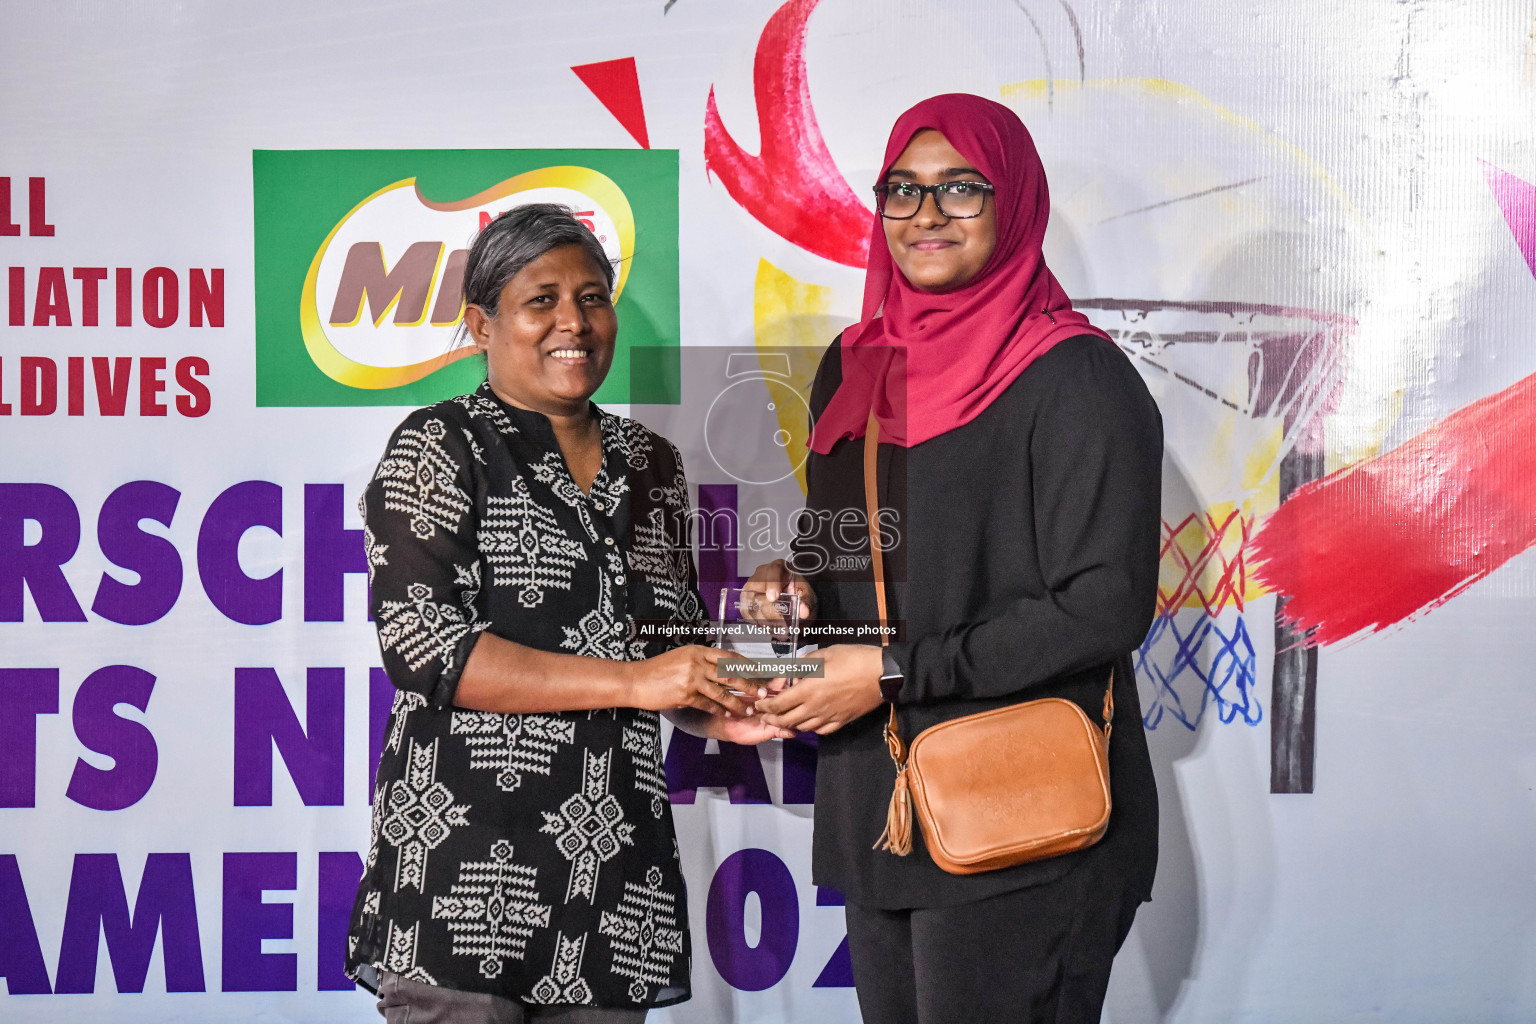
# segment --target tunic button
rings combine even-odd
[[[612,537],[604,537],[604,543],[609,546],[613,546],[615,542]]]
[[[616,578],[615,582],[619,585],[624,585],[626,582],[626,578],[621,575]]]
[[[613,632],[617,634],[623,632],[624,628],[623,624],[617,622],[613,624]]]

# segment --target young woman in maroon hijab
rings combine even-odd
[[[1073,307],[1041,256],[1050,200],[1040,159],[1022,122],[1001,104],[971,95],[927,99],[901,116],[891,134],[880,179],[862,317],[824,355],[810,401],[814,425],[807,472],[809,524],[789,562],[764,565],[754,577],[767,591],[794,590],[821,621],[876,619],[866,530],[846,527],[850,515],[864,522],[863,449],[871,410],[879,423],[878,472],[889,616],[902,632],[887,648],[843,643],[824,649],[825,677],[804,680],[756,704],[769,725],[820,733],[813,880],[845,893],[854,976],[864,1020],[875,1024],[1098,1021],[1111,964],[1141,901],[1149,898],[1156,860],[1157,804],[1131,661],[1153,618],[1158,570],[1161,422],[1156,407],[1129,360]],[[1097,845],[1077,853],[970,876],[946,875],[930,859],[918,835],[907,857],[878,848],[896,775],[881,735],[889,704],[895,704],[905,739],[939,722],[1043,696],[1072,699],[1097,718],[1112,668],[1115,709],[1110,756],[1113,809],[1109,830]]]

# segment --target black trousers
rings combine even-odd
[[[1117,884],[1101,885],[1090,861],[1057,881],[972,903],[931,909],[884,910],[848,904],[846,910],[851,959],[864,1024],[1099,1024],[1113,959],[1129,931],[1141,899]]]
[[[380,972],[377,1007],[387,1024],[527,1024],[532,1021],[547,1024],[643,1024],[648,1012],[646,1008],[630,1009],[572,1005],[535,1006],[485,993],[470,992],[412,981],[391,972]]]

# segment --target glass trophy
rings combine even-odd
[[[725,587],[720,590],[713,623],[717,647],[731,655],[720,663],[721,676],[777,689],[821,668],[820,659],[803,659],[801,647],[800,600],[792,594],[783,593],[774,601],[767,600],[760,587]]]

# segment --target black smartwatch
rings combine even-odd
[[[904,676],[903,671],[890,652],[888,648],[882,648],[882,673],[879,682],[882,698],[887,703],[895,703],[904,682]]]

